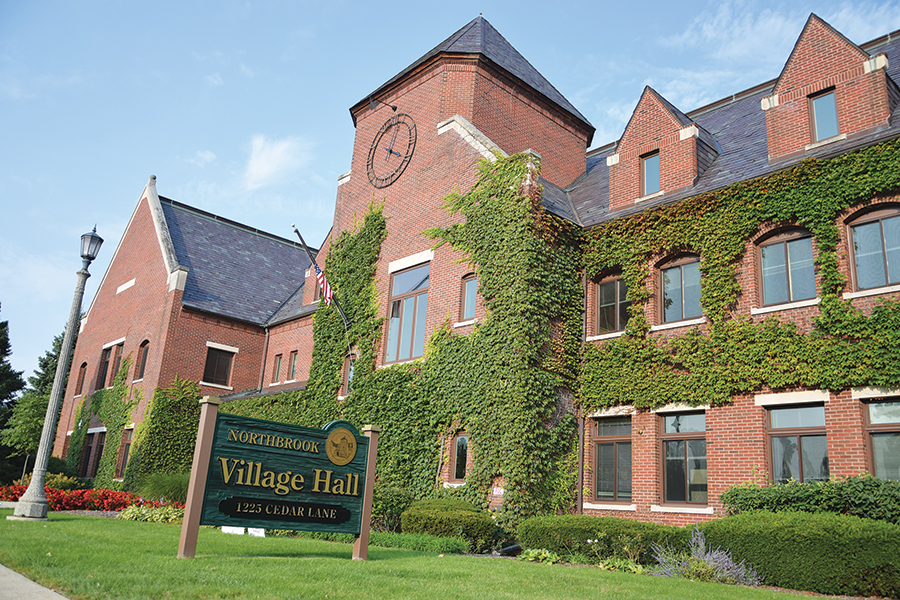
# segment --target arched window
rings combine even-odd
[[[700,273],[699,269],[700,257],[694,254],[681,256],[667,264],[661,271],[661,312],[665,323],[697,318],[703,316],[703,310],[700,302],[701,298]]]
[[[630,316],[628,309],[631,303],[627,298],[627,285],[619,274],[601,279],[596,287],[597,303],[597,334],[611,333],[624,330]]]
[[[140,380],[144,378],[145,371],[149,349],[149,341],[145,340],[139,347],[138,355],[135,367],[136,367],[135,380]]]
[[[792,230],[769,237],[759,244],[760,280],[762,304],[766,306],[816,298],[815,274],[813,259],[812,236],[804,230]]]
[[[87,369],[87,363],[83,362],[79,368],[77,379],[75,392],[74,396],[78,396],[82,394],[84,381]]]
[[[851,221],[849,228],[850,246],[853,259],[853,279],[855,289],[860,290],[870,289],[889,285],[900,284],[900,208],[892,207],[865,213]]]

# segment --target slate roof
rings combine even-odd
[[[827,158],[900,136],[900,105],[893,112],[890,123],[865,135],[826,145],[800,155],[770,163],[768,159],[765,113],[761,107],[761,99],[771,94],[775,79],[685,115],[701,128],[701,139],[716,141],[719,155],[701,175],[693,187],[613,212],[609,211],[609,170],[606,164],[606,157],[615,153],[615,142],[588,152],[585,173],[565,188],[565,192],[571,202],[576,218],[572,218],[567,211],[557,209],[563,204],[557,194],[553,193],[544,203],[548,210],[587,228],[612,219],[642,212],[647,209],[724,187],[740,181],[758,177],[791,167],[805,158]],[[900,35],[899,31],[860,46],[872,56],[885,52],[889,65],[888,74],[894,82],[900,81]]]
[[[302,288],[310,261],[299,244],[185,205],[160,196],[160,202],[179,265],[189,268],[182,301],[183,306],[262,326],[291,298],[302,297]]]
[[[419,66],[442,53],[459,54],[480,54],[573,116],[593,132],[594,128],[586,118],[548,81],[482,16],[478,16],[466,25],[421,57],[358,103],[357,106],[376,96],[393,85]]]

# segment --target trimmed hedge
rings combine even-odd
[[[704,523],[701,527],[711,547],[720,546],[731,551],[736,560],[744,560],[753,565],[766,584],[792,589],[831,595],[882,596],[900,599],[900,526],[888,523],[832,513],[774,512],[758,511],[745,513]]]
[[[470,504],[464,501],[448,498],[442,498],[413,503],[401,516],[401,525],[403,533],[409,534],[424,533],[441,537],[462,537],[472,552],[481,552],[490,548],[494,540],[497,528],[491,516]]]
[[[900,525],[900,481],[881,480],[869,474],[819,482],[802,483],[795,481],[762,487],[751,484],[746,484],[730,487],[719,499],[732,514],[753,510],[762,510],[776,512],[787,510],[807,512],[830,512],[853,515],[869,519],[881,520]]]
[[[556,516],[533,517],[524,521],[518,528],[518,539],[525,548],[538,549],[542,548],[561,555],[573,555],[577,554],[602,558],[627,558],[641,564],[654,564],[651,544],[667,544],[678,550],[687,550],[690,531],[672,526],[667,526],[613,517],[597,517],[585,515],[560,515]],[[586,540],[594,540],[590,545]]]

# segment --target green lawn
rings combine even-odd
[[[50,513],[51,523],[10,521],[4,518],[13,511],[0,509],[0,563],[72,598],[159,599],[269,598],[338,599],[347,598],[370,599],[560,599],[722,599],[751,600],[770,598],[795,600],[796,596],[774,591],[602,571],[596,568],[538,564],[515,560],[451,555],[444,556],[369,546],[369,561],[351,561],[351,545],[299,538],[257,538],[224,534],[214,529],[201,529],[195,559],[175,559],[181,526],[77,516],[64,513]]]

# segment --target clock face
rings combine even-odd
[[[384,123],[375,137],[370,148],[367,161],[367,175],[373,186],[377,188],[383,188],[392,184],[404,171],[411,159],[415,149],[416,141],[416,127],[414,121],[408,114],[399,113],[394,115]]]

